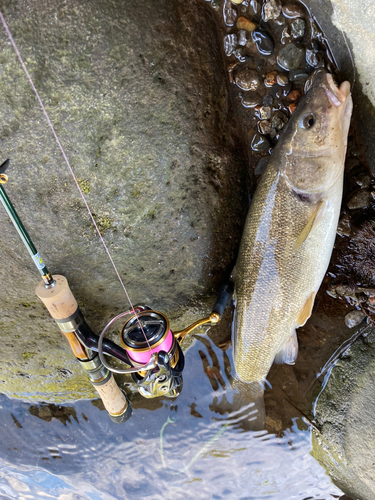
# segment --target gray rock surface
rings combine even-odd
[[[373,330],[364,339],[360,338],[344,355],[337,363],[331,371],[327,384],[318,399],[315,410],[315,420],[319,432],[313,431],[313,454],[326,469],[339,488],[354,498],[362,500],[375,500],[375,477],[374,473],[375,425],[375,331]]]
[[[135,2],[72,1],[1,0],[0,7],[96,219],[133,303],[146,303],[171,315],[173,327],[181,327],[209,312],[221,281],[226,279],[233,262],[248,204],[246,190],[247,166],[241,152],[241,142],[232,119],[219,37],[210,7],[203,1],[142,0]],[[6,190],[50,271],[66,276],[88,322],[98,332],[113,315],[128,308],[128,303],[43,115],[4,29],[0,27],[0,161],[10,158],[12,163]],[[34,294],[38,273],[5,212],[0,205],[1,305],[0,391],[19,398],[52,401],[66,401],[95,395],[54,323]]]

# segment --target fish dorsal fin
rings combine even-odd
[[[274,363],[279,364],[285,363],[286,364],[293,365],[297,359],[298,351],[298,344],[297,335],[294,329],[293,333],[280,351],[275,355]]]
[[[293,247],[293,251],[296,251],[303,243],[314,229],[319,223],[321,221],[326,209],[327,205],[326,201],[322,200],[317,206],[306,225],[302,231],[297,238]]]
[[[316,292],[312,292],[311,294],[306,301],[297,319],[297,323],[298,327],[303,326],[309,318],[311,315],[314,303]]]

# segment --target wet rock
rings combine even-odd
[[[240,89],[248,91],[253,91],[257,90],[261,82],[259,74],[254,70],[249,69],[245,69],[237,73],[235,77],[235,82]]]
[[[305,12],[301,4],[293,3],[289,3],[285,5],[284,5],[282,9],[284,16],[291,19],[296,18],[303,17],[305,13]]]
[[[282,111],[278,110],[276,110],[273,114],[271,125],[277,130],[281,130],[284,127],[288,120],[288,118]]]
[[[272,106],[274,100],[272,95],[268,94],[266,94],[263,98],[262,104],[264,105],[262,106],[268,107]]]
[[[309,76],[307,72],[305,70],[299,69],[297,70],[291,70],[289,74],[289,77],[290,81],[300,84],[304,83],[308,77]]]
[[[224,0],[223,7],[223,16],[224,22],[228,27],[234,26],[237,17],[237,13],[235,9],[232,4],[231,0]]]
[[[272,126],[270,121],[268,120],[262,120],[258,122],[258,127],[260,134],[269,136],[272,140],[273,139],[276,137],[276,131]]]
[[[244,30],[248,32],[253,32],[257,27],[257,25],[253,22],[242,16],[238,18],[237,23],[236,25],[238,30]]]
[[[258,133],[255,133],[251,142],[251,147],[254,151],[259,152],[267,151],[270,147],[270,143],[267,138],[262,135]]]
[[[324,67],[324,58],[322,53],[317,52],[312,49],[306,49],[306,62],[312,67],[316,68],[320,67]]]
[[[278,100],[279,99],[281,98],[283,94],[282,87],[281,87],[278,85],[274,85],[273,87],[272,85],[270,92],[273,97]]]
[[[246,92],[242,97],[241,102],[244,107],[249,108],[253,108],[260,105],[262,101],[261,97],[257,93],[253,92]]]
[[[282,6],[280,1],[278,0],[266,0],[266,1],[263,6],[262,13],[262,19],[266,22],[277,19],[280,15],[282,10]]]
[[[237,32],[238,41],[238,45],[242,46],[246,46],[247,40],[247,33],[245,30],[241,30]]]
[[[324,466],[334,482],[341,490],[354,499],[363,500],[375,500],[375,476],[372,472],[374,468],[375,428],[375,335],[373,327],[367,326],[366,337],[362,336],[349,348],[335,364],[326,378],[324,388],[320,393],[314,409],[314,421],[319,431],[313,429],[312,436],[313,456]]]
[[[349,210],[355,210],[359,209],[368,208],[374,201],[372,197],[370,192],[362,190],[360,190],[352,196],[348,202],[347,201],[347,206]]]
[[[272,112],[272,108],[268,106],[264,106],[260,107],[257,113],[258,116],[260,120],[268,120],[271,118]]]
[[[299,67],[303,62],[305,58],[305,50],[302,46],[292,42],[281,48],[277,57],[277,61],[279,65],[284,69],[288,71],[299,68]]]
[[[278,85],[282,86],[286,86],[289,82],[288,76],[283,74],[278,74],[277,77],[277,81]]]
[[[268,157],[264,157],[260,159],[254,171],[254,174],[257,175],[261,175],[265,169],[268,161]]]
[[[243,3],[245,1],[243,0],[231,0],[232,3],[238,5]]]
[[[303,37],[305,33],[305,22],[304,20],[300,18],[295,18],[291,23],[290,28],[290,32],[293,39],[299,39]]]
[[[301,92],[298,90],[296,89],[292,91],[287,95],[288,100],[293,102],[298,100],[301,96]]]
[[[356,310],[349,312],[345,317],[345,323],[348,328],[353,328],[360,325],[364,320],[366,318],[366,314],[364,312],[357,310]]]
[[[231,56],[235,50],[237,46],[237,35],[235,34],[229,34],[225,36],[224,37],[224,49],[225,53],[227,56]]]
[[[257,15],[260,11],[260,2],[257,0],[251,0],[250,2],[249,9],[249,13],[252,15]]]
[[[252,32],[252,38],[255,43],[256,41],[256,45],[259,52],[264,55],[269,55],[273,52],[274,48],[274,42],[270,34],[266,31],[258,28]]]
[[[291,114],[294,112],[297,107],[297,103],[292,103],[288,105],[288,108]]]
[[[237,59],[240,62],[244,62],[249,59],[248,56],[245,55],[244,52],[242,48],[237,48],[233,53],[233,54]]]
[[[273,71],[267,74],[266,74],[265,78],[264,83],[266,87],[270,87],[276,84],[277,82],[278,71]]]

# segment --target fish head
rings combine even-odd
[[[345,81],[338,87],[334,81],[332,75],[323,70],[317,70],[311,76],[305,88],[306,93],[300,102],[287,125],[279,142],[279,151],[282,157],[281,166],[281,173],[295,192],[306,195],[323,193],[329,189],[337,180],[343,172],[343,167],[347,144],[347,139],[353,105],[350,90],[350,83]]]

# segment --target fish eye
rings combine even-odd
[[[310,129],[314,126],[315,122],[315,118],[313,114],[312,113],[308,113],[310,114],[304,115],[300,118],[299,123],[300,127],[304,129]]]

